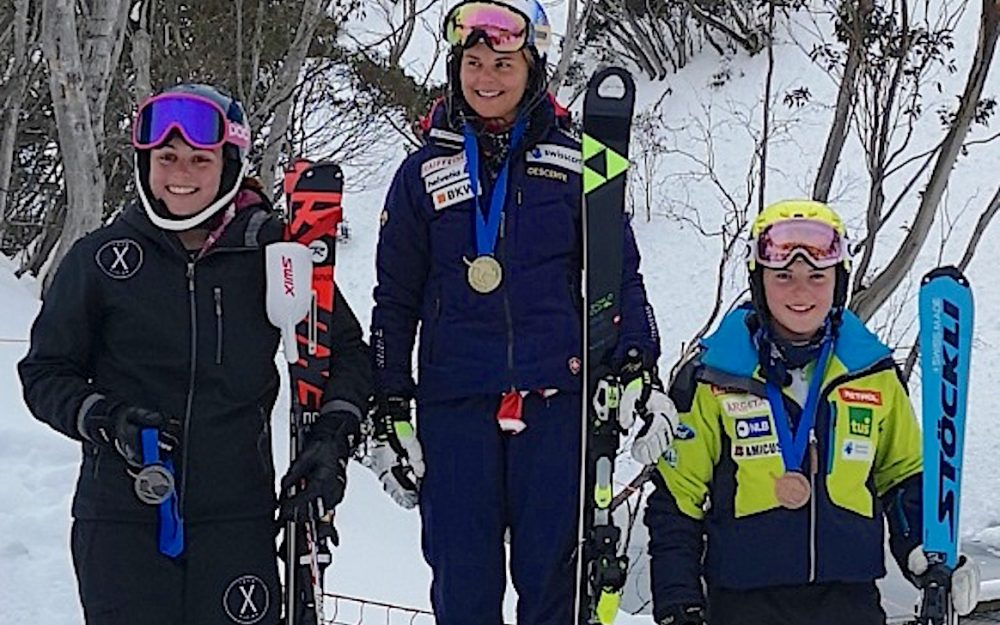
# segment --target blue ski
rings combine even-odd
[[[950,597],[950,576],[957,563],[962,464],[974,310],[972,293],[967,279],[956,267],[940,267],[929,272],[922,280],[919,296],[919,332],[922,384],[923,476],[923,546],[930,565],[920,609],[919,623],[948,625],[953,621]]]

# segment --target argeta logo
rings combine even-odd
[[[253,575],[244,575],[237,578],[230,583],[223,595],[223,606],[226,614],[233,622],[242,625],[252,625],[262,620],[267,613],[270,603],[269,589],[260,577]]]

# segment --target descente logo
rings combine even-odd
[[[845,387],[838,390],[840,397],[844,402],[851,403],[858,403],[878,406],[882,406],[882,397],[880,392],[872,390],[860,390]]]
[[[294,283],[293,264],[291,257],[283,256],[281,260],[283,279],[283,284],[286,296],[295,297]]]

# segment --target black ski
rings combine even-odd
[[[613,374],[610,361],[618,339],[621,305],[620,298],[623,255],[622,222],[624,212],[629,143],[636,88],[631,75],[622,68],[607,68],[591,78],[584,100],[582,153],[583,161],[583,206],[584,256],[583,279],[585,296],[584,351],[583,374],[587,383],[582,408],[585,448],[581,461],[580,541],[583,556],[578,561],[576,623],[612,623],[617,613],[628,565],[627,557],[618,553],[621,530],[614,525],[610,507],[613,497],[613,469],[620,436],[617,414],[598,416],[591,401],[599,381]]]

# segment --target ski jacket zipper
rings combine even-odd
[[[187,265],[187,273],[191,330],[189,384],[186,401],[183,430],[183,438],[181,442],[182,456],[182,472],[180,484],[179,515],[183,518],[186,491],[186,482],[188,471],[187,453],[190,446],[190,432],[196,374],[197,352],[197,316],[195,278],[195,261],[189,261]]]
[[[811,428],[809,434],[809,465],[811,493],[810,502],[810,563],[809,582],[812,583],[816,581],[816,561],[817,557],[816,538],[816,525],[817,521],[816,504],[817,493],[816,486],[816,477],[818,470],[818,442],[815,433],[815,429]]]
[[[810,507],[809,552],[809,582],[813,584],[816,580],[817,556],[816,530],[817,520],[816,501],[817,497],[816,480],[816,475],[818,471],[818,466],[813,466],[810,459],[810,484],[811,488]],[[881,360],[863,369],[836,377],[824,386],[819,397],[825,398],[837,386],[854,379],[858,379],[886,367]],[[814,429],[810,429],[810,452],[811,458],[815,458],[818,465],[818,441]],[[830,419],[835,423],[836,415],[835,404],[831,411]],[[835,431],[831,427],[831,432],[834,436],[827,442],[831,447],[835,441]],[[828,463],[827,473],[832,467]]]
[[[507,330],[507,367],[508,381],[512,385],[514,366],[514,358],[513,354],[514,344],[514,332],[512,315],[509,297],[509,292],[505,283],[501,285]],[[501,212],[499,234],[500,241],[499,246],[504,258],[506,259],[505,249],[507,220],[506,217],[506,211]],[[517,190],[517,201],[520,207],[521,193],[520,187]],[[508,276],[505,278],[509,280],[509,275],[510,267],[507,267]]]

